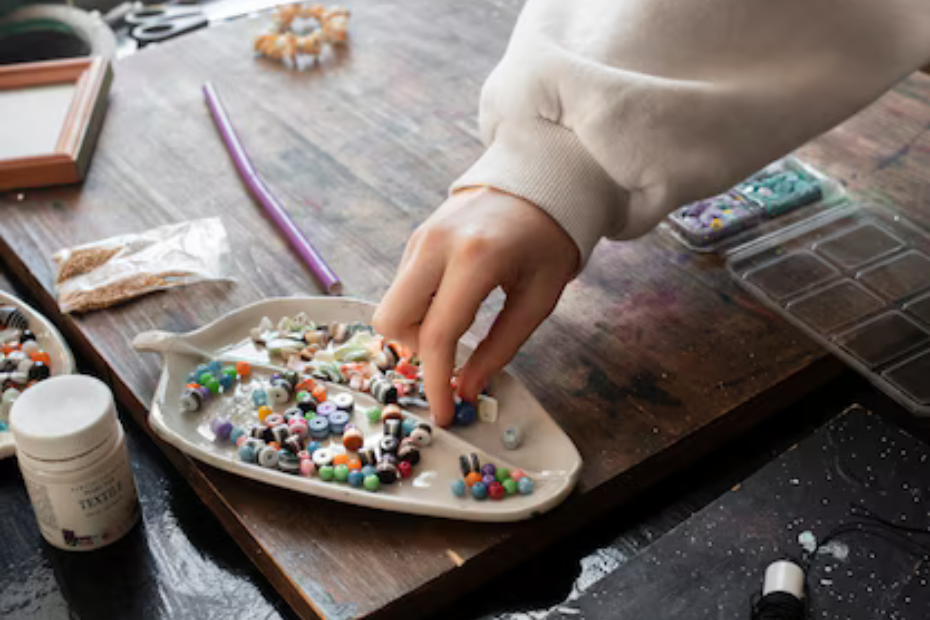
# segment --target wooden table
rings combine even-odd
[[[249,38],[265,26],[264,21],[243,21],[190,35],[138,54],[118,64],[110,106],[90,174],[83,186],[5,195],[0,202],[0,250],[10,269],[55,320],[72,343],[110,382],[124,406],[143,424],[159,371],[157,357],[135,353],[129,343],[137,332],[154,329],[188,331],[244,304],[269,296],[314,293],[319,289],[239,182],[203,103],[199,86],[208,79],[215,82],[258,168],[343,279],[349,295],[377,300],[388,285],[408,234],[441,201],[448,184],[480,153],[475,116],[480,83],[503,51],[519,2],[411,0],[359,5],[352,22],[353,43],[311,72],[299,73],[250,57]],[[577,492],[564,506],[534,522],[501,526],[467,524],[373,512],[259,486],[199,464],[165,446],[165,453],[299,615],[332,618],[423,616],[675,471],[681,469],[840,372],[843,366],[732,284],[718,257],[693,255],[658,233],[633,242],[601,245],[583,276],[569,286],[557,311],[524,348],[512,368],[577,444],[586,461]],[[180,220],[221,215],[235,247],[238,283],[181,289],[82,317],[61,317],[54,309],[51,254],[59,248]],[[804,150],[807,158],[856,189],[867,188],[910,209],[925,195],[930,145],[930,78],[914,78],[876,107]],[[470,337],[483,333],[501,302],[497,296],[486,305]]]

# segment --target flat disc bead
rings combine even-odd
[[[331,401],[325,401],[317,405],[316,412],[317,416],[329,417],[338,410],[337,406]]]
[[[269,468],[274,468],[277,466],[279,458],[279,452],[274,448],[267,445],[261,449],[258,455],[258,462],[262,467]]]
[[[313,452],[311,458],[318,468],[321,468],[332,464],[335,456],[330,448],[321,448]]]
[[[348,393],[335,394],[331,399],[338,409],[351,413],[354,409],[355,403],[354,397]]]
[[[280,414],[273,413],[273,414],[267,416],[264,421],[265,424],[271,427],[275,427],[281,425],[285,423],[284,417]]]
[[[349,421],[349,414],[342,410],[338,410],[329,416],[330,430],[332,434],[341,435],[344,431],[346,425]]]
[[[324,439],[330,436],[330,427],[328,418],[319,415],[308,422],[309,432],[311,436],[317,439]]]

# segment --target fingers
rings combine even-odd
[[[424,383],[434,421],[441,426],[448,426],[454,418],[454,407],[451,380],[454,368],[456,347],[459,339],[471,325],[483,301],[497,285],[493,272],[486,270],[484,274],[475,273],[473,266],[459,263],[448,270],[422,324],[419,336],[419,352],[424,375]]]
[[[418,350],[418,331],[442,278],[443,262],[442,257],[425,245],[411,240],[405,253],[404,265],[398,272],[393,283],[382,299],[374,315],[373,323],[377,331],[389,338],[397,340],[414,350]]]
[[[458,380],[459,393],[463,399],[474,402],[490,378],[501,370],[516,354],[519,349],[544,319],[551,313],[558,301],[564,286],[538,279],[529,286],[510,294],[489,333],[474,352],[469,360],[459,373]]]

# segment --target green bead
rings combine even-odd
[[[518,482],[510,478],[506,478],[502,483],[502,487],[503,486],[507,495],[515,495],[518,490]]]
[[[329,482],[333,480],[335,476],[335,469],[331,466],[327,465],[319,468],[318,474],[321,480]]]
[[[506,468],[497,468],[495,473],[495,477],[497,481],[502,483],[506,480],[510,478],[510,470]]]
[[[365,477],[364,481],[364,485],[366,489],[373,492],[377,491],[380,487],[380,480],[377,475],[370,475]]]
[[[218,394],[220,390],[220,384],[216,379],[211,377],[212,379],[205,384],[211,393],[212,394]]]
[[[204,386],[208,386],[211,381],[217,381],[212,374],[208,372],[205,372],[200,375],[198,379],[199,383]]]
[[[296,402],[300,402],[305,399],[309,398],[311,396],[308,392],[304,391],[299,391],[295,397]]]
[[[382,413],[381,409],[377,407],[373,407],[367,411],[367,416],[370,423],[375,424],[380,422]]]
[[[230,377],[235,380],[238,376],[237,369],[233,366],[226,366],[222,372],[223,374]]]
[[[347,465],[342,464],[335,466],[334,470],[335,480],[338,482],[347,482],[349,474],[349,469]]]

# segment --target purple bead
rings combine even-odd
[[[495,465],[489,463],[482,466],[481,471],[482,475],[489,475],[494,476],[496,473],[496,469]]]
[[[269,383],[272,384],[277,380],[283,379],[283,376],[279,373],[273,373],[270,378]]]
[[[319,404],[316,411],[317,415],[325,417],[328,417],[337,411],[338,409],[335,403],[331,401],[326,401]]]
[[[233,428],[233,426],[231,422],[227,420],[216,420],[213,422],[218,422],[215,426],[214,431],[217,441],[225,441],[229,439]]]
[[[204,400],[205,399],[209,398],[210,394],[210,389],[205,386],[201,386],[197,389],[200,393]]]
[[[495,475],[491,474],[487,474],[483,476],[482,481],[487,487],[491,487],[489,486],[496,481]]]

